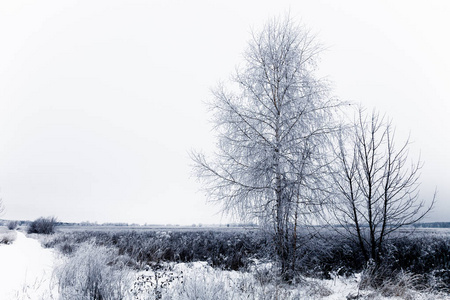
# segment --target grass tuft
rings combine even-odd
[[[11,244],[16,240],[17,234],[16,232],[11,231],[9,232],[0,233],[0,244]]]
[[[70,300],[99,299],[124,299],[128,294],[131,283],[129,275],[126,268],[115,250],[107,247],[94,245],[91,243],[84,243],[71,255],[67,259],[63,264],[56,269],[56,275],[58,279],[60,295],[64,299]]]

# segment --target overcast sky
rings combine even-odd
[[[322,55],[318,75],[332,80],[333,94],[343,100],[362,104],[369,108],[375,107],[392,118],[397,128],[398,143],[411,134],[411,158],[420,156],[424,164],[421,179],[421,197],[428,200],[436,187],[438,191],[438,203],[426,221],[450,221],[450,31],[450,2],[446,1],[273,1],[131,1],[59,1],[0,1],[0,195],[6,207],[5,219],[34,219],[41,216],[55,216],[62,221],[130,222],[157,224],[227,223],[215,206],[207,204],[196,180],[191,175],[189,153],[192,149],[209,151],[215,144],[204,102],[211,98],[210,89],[220,81],[226,81],[240,62],[252,29],[258,30],[269,18],[290,12],[292,17],[312,30],[327,49]]]

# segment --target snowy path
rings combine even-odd
[[[53,267],[57,257],[52,249],[44,249],[36,239],[28,238],[21,232],[17,230],[17,237],[13,244],[7,245],[0,245],[0,299],[52,299],[51,289],[55,295],[56,286],[52,281],[52,277]]]

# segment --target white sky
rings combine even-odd
[[[333,82],[334,94],[343,100],[361,103],[370,108],[374,106],[392,117],[398,132],[398,143],[410,133],[412,142],[411,157],[420,155],[425,164],[422,173],[422,197],[426,199],[438,188],[438,203],[427,221],[450,221],[450,121],[449,117],[450,75],[450,2],[446,1],[291,1],[129,1],[39,1],[0,1],[0,193],[7,210],[3,219],[30,219],[52,215],[63,221],[131,222],[155,224],[227,223],[214,206],[207,204],[191,171],[188,153],[193,149],[212,149],[214,142],[204,102],[211,98],[210,89],[221,80],[227,80],[240,61],[252,28],[258,29],[270,18],[288,13],[311,29],[328,49],[321,57],[320,74]]]

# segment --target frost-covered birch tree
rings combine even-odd
[[[267,23],[261,31],[253,34],[244,57],[244,64],[239,68],[229,83],[220,85],[213,91],[214,99],[210,104],[213,112],[213,119],[218,139],[217,150],[214,156],[207,158],[202,154],[193,154],[196,170],[205,187],[210,200],[220,202],[226,211],[247,219],[252,219],[269,226],[274,236],[274,243],[281,265],[281,273],[288,279],[295,268],[299,220],[314,211],[320,203],[321,181],[321,173],[326,170],[321,163],[328,132],[333,131],[332,110],[340,104],[329,98],[327,85],[314,76],[318,54],[321,50],[313,35],[287,19],[281,20],[275,19]]]
[[[335,219],[346,234],[354,238],[358,244],[366,261],[372,260],[379,265],[381,261],[385,241],[389,238],[390,234],[402,227],[416,223],[424,217],[433,207],[435,196],[427,207],[424,200],[419,199],[419,173],[421,166],[420,161],[415,162],[408,160],[408,140],[398,146],[395,143],[395,131],[391,123],[375,111],[368,115],[360,108],[354,123],[346,132],[338,137],[335,149],[335,164],[330,169],[334,184],[335,197],[330,207]]]

